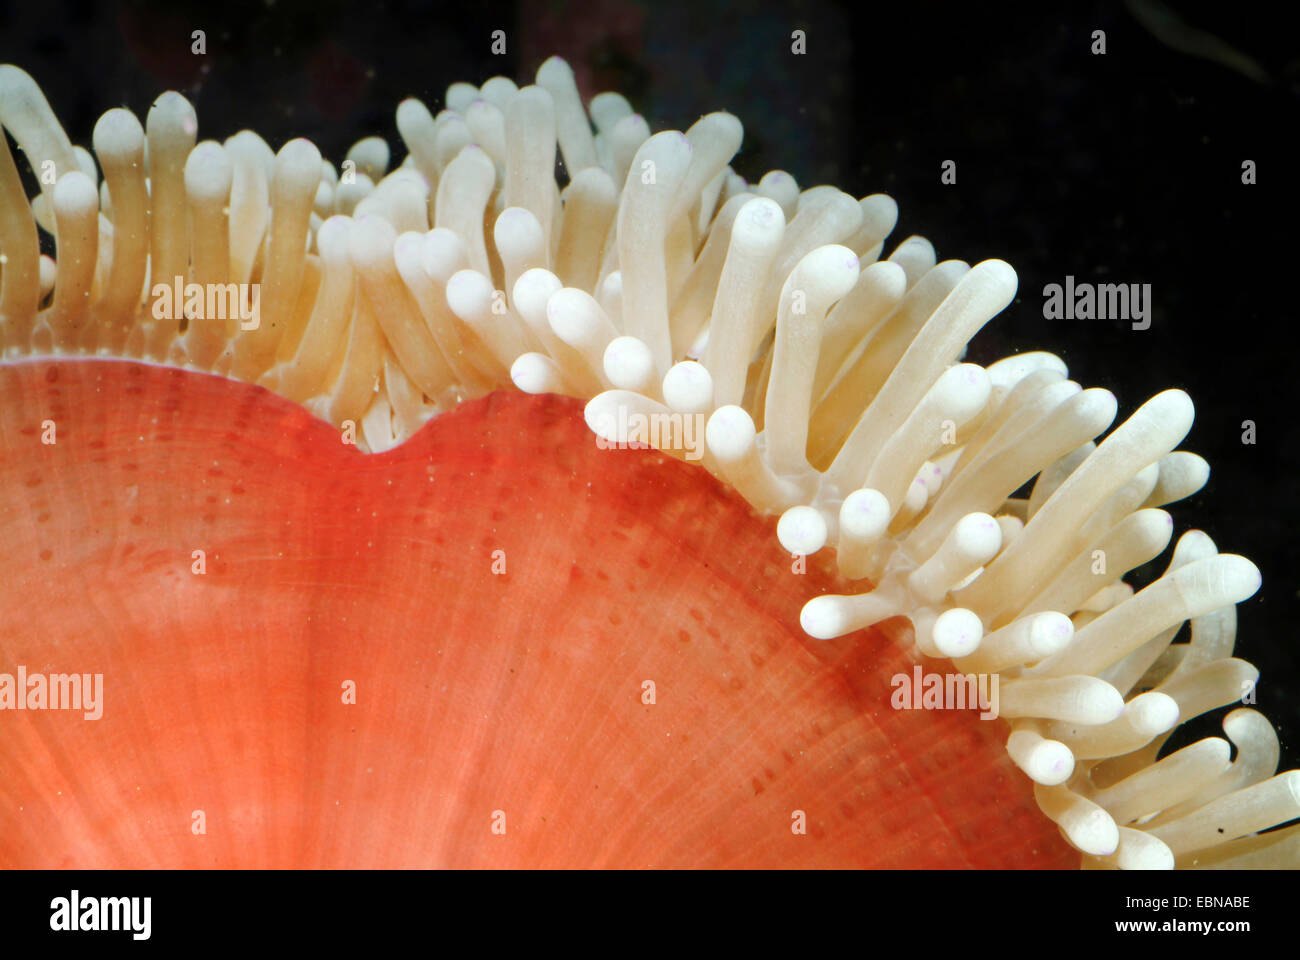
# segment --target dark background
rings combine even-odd
[[[1257,705],[1280,728],[1284,767],[1300,765],[1300,661],[1294,627],[1300,616],[1294,489],[1300,464],[1293,354],[1296,131],[1300,90],[1300,45],[1285,4],[1096,3],[1016,4],[746,2],[730,5],[632,0],[421,5],[412,2],[215,4],[178,2],[14,3],[0,1],[0,61],[17,63],[37,78],[74,142],[88,144],[95,119],[110,106],[130,106],[142,119],[159,91],[178,88],[197,106],[202,139],[253,127],[276,148],[290,137],[308,136],[336,163],[355,139],[378,132],[403,156],[392,113],[404,96],[419,95],[436,113],[448,83],[503,74],[527,83],[546,56],[558,52],[572,62],[586,97],[608,88],[625,93],[654,129],[684,128],[703,112],[727,108],[746,124],[746,141],[734,166],[751,181],[772,167],[790,171],[804,187],[829,182],[856,196],[884,190],[899,200],[900,220],[893,242],[915,232],[931,238],[941,258],[1006,258],[1019,272],[1022,296],[974,341],[971,357],[981,362],[1032,347],[1057,352],[1084,386],[1106,386],[1119,396],[1122,418],[1161,388],[1184,387],[1197,403],[1197,422],[1184,446],[1209,459],[1213,477],[1200,495],[1172,507],[1179,533],[1193,526],[1207,531],[1223,551],[1248,555],[1263,569],[1264,587],[1239,609],[1239,654],[1262,668]],[[1150,330],[1134,332],[1126,320],[1044,321],[1041,290],[1071,273],[1080,281],[1151,283],[1154,306]],[[491,30],[507,31],[507,55],[490,54]],[[207,56],[189,53],[194,29],[207,31]],[[807,55],[790,54],[793,29],[807,31]],[[940,185],[940,165],[957,163],[957,185]],[[1256,161],[1258,184],[1241,184],[1241,163]],[[1257,423],[1257,445],[1241,444],[1241,422]],[[1106,55],[1091,54],[1092,30],[1106,33]],[[1210,57],[1184,51],[1191,30]],[[1196,737],[1216,733],[1217,719],[1195,725]]]

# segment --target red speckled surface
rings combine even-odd
[[[1079,859],[1035,808],[1028,783],[1004,755],[1005,725],[964,712],[892,711],[889,678],[913,664],[905,630],[868,631],[823,644],[801,634],[797,613],[808,596],[842,588],[818,561],[797,576],[765,519],[702,470],[649,451],[599,451],[574,400],[499,392],[436,420],[399,450],[367,457],[299,408],[249,384],[125,362],[67,360],[0,367],[0,531],[5,567],[0,586],[0,671],[104,673],[103,718],[67,711],[0,711],[0,866],[717,866],[1076,867]],[[41,443],[43,420],[55,420],[57,443]],[[807,834],[791,832],[795,810],[805,811]],[[206,574],[193,574],[193,550],[205,551]],[[342,703],[344,682],[356,683],[356,704]],[[655,704],[642,703],[644,681],[655,683]],[[494,551],[504,551],[505,574],[493,574]],[[192,832],[195,811],[202,811],[206,833]]]

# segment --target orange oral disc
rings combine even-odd
[[[575,399],[496,392],[438,418],[389,454],[363,455],[299,406],[256,387],[220,378],[124,361],[66,360],[0,366],[0,534],[6,547],[0,618],[0,672],[102,676],[101,717],[63,708],[0,713],[0,864],[11,867],[773,866],[1064,867],[1079,863],[1005,753],[1006,725],[968,710],[893,710],[890,678],[917,663],[902,620],[826,642],[809,639],[798,624],[807,597],[847,588],[817,556],[798,574],[766,519],[705,471],[650,450],[599,450]]]

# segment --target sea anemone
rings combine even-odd
[[[35,82],[17,67],[0,66],[0,114],[41,188],[30,201],[8,146],[0,140],[0,293],[4,524],[11,553],[0,654],[16,671],[105,674],[104,716],[92,722],[49,711],[7,712],[0,789],[0,859],[7,865],[474,865],[1293,866],[1300,862],[1300,828],[1269,829],[1300,816],[1300,772],[1278,773],[1278,736],[1258,711],[1234,709],[1214,736],[1160,756],[1177,725],[1249,695],[1258,673],[1233,653],[1236,605],[1259,589],[1259,570],[1194,530],[1179,538],[1165,574],[1137,593],[1122,578],[1166,549],[1174,526],[1162,507],[1200,490],[1209,466],[1179,446],[1193,423],[1192,401],[1178,389],[1156,395],[1111,432],[1116,398],[1072,382],[1058,356],[1021,352],[985,367],[962,360],[968,341],[1015,297],[1017,276],[1006,262],[939,261],[930,242],[911,236],[882,258],[898,209],[887,195],[855,197],[774,171],[749,185],[727,166],[741,144],[741,122],[725,112],[655,135],[621,95],[601,93],[584,109],[569,66],[553,57],[524,88],[503,77],[450,87],[439,115],[412,98],[396,110],[408,157],[392,171],[384,140],[360,140],[338,170],[306,139],[273,150],[252,131],[199,143],[196,113],[180,93],[162,94],[145,120],[113,108],[94,127],[94,154],[72,146]],[[891,678],[919,666],[1001,678],[997,722],[966,712],[892,710]]]

